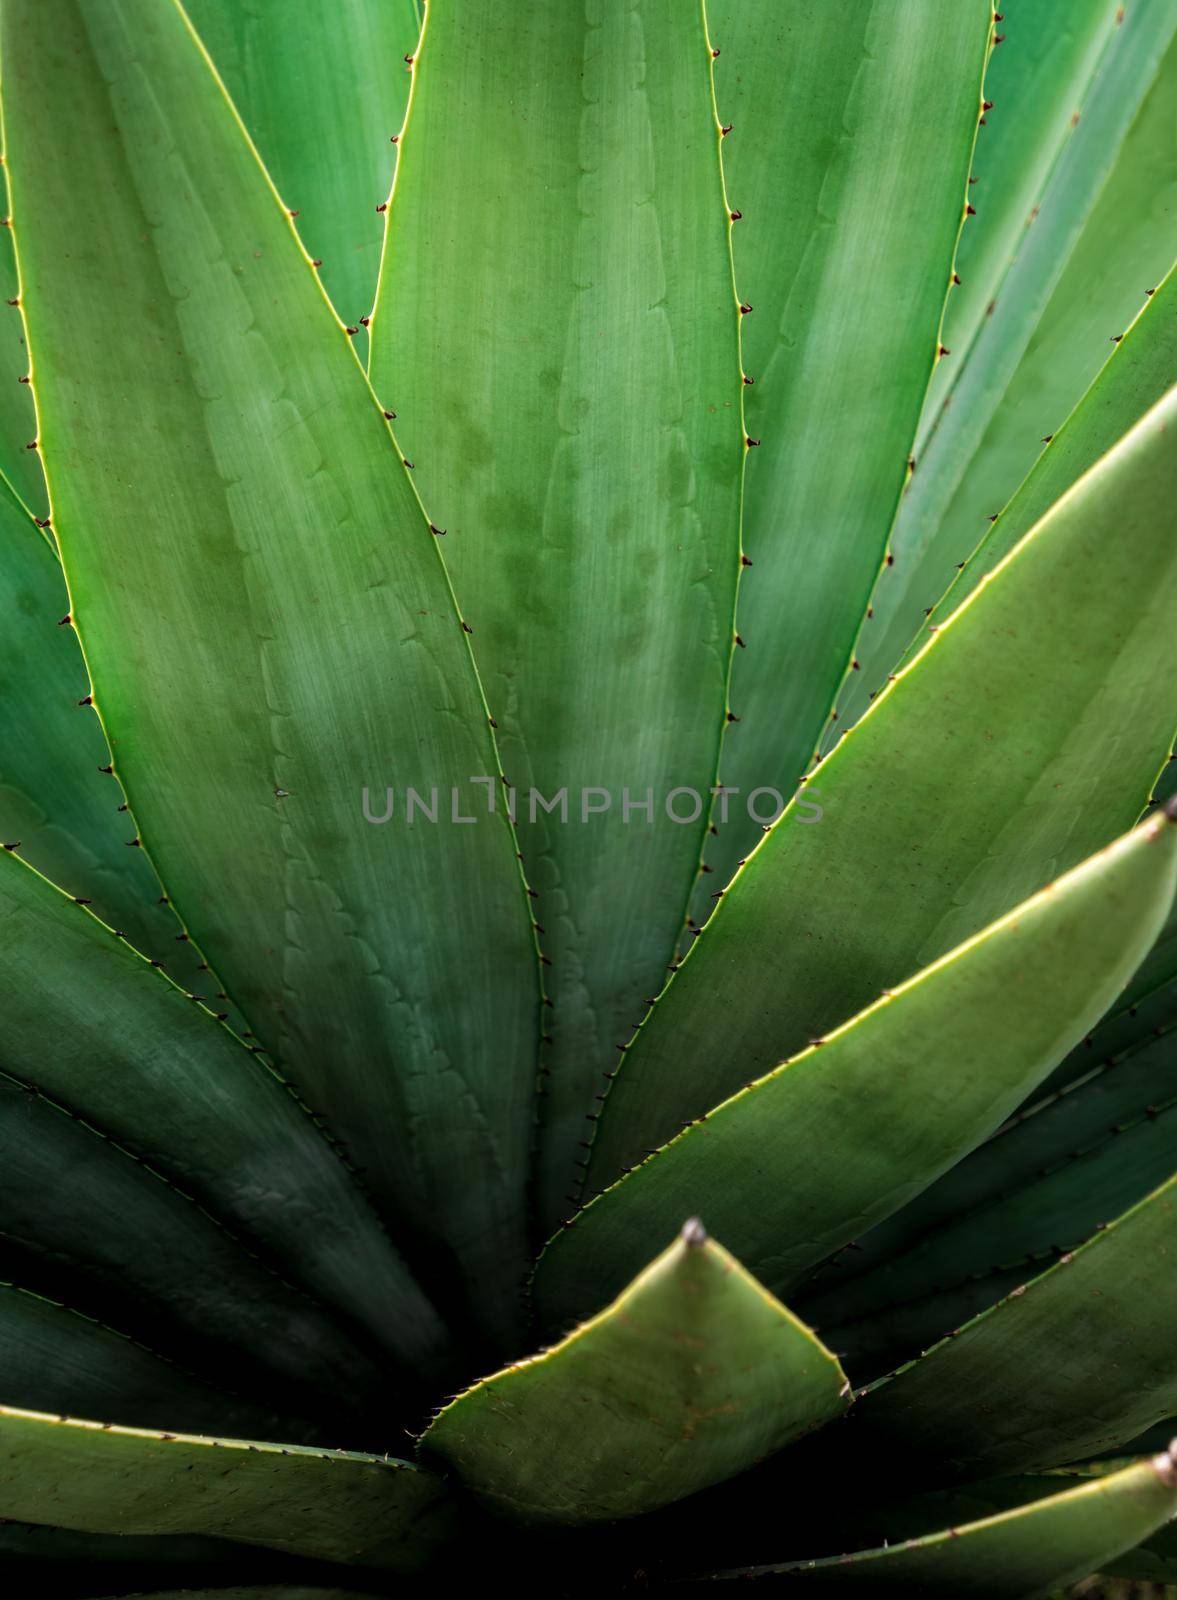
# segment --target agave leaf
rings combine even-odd
[[[864,1241],[869,1270],[855,1272],[848,1282],[835,1270],[805,1307],[836,1345],[858,1361],[881,1351],[892,1363],[985,1308],[1001,1290],[1022,1281],[1035,1262],[1045,1265],[1151,1190],[1172,1172],[1177,1109],[1172,1090],[1174,1037],[1172,1031],[1124,1057],[1093,1070],[1089,1079],[1004,1129],[896,1221],[897,1238]],[[860,1267],[858,1251],[848,1269]]]
[[[505,1515],[528,1522],[576,1524],[632,1516],[671,1502],[739,1472],[840,1413],[846,1404],[847,1387],[836,1359],[723,1248],[707,1238],[697,1220],[605,1310],[544,1353],[516,1364],[468,1389],[437,1416],[421,1440],[424,1457],[451,1467],[475,1494]]]
[[[0,840],[19,844],[24,858],[57,883],[90,902],[103,919],[124,930],[136,947],[164,963],[176,980],[191,988],[202,956],[190,941],[176,942],[182,930],[143,851],[125,847],[130,829],[120,809],[123,794],[109,772],[110,752],[98,720],[77,703],[89,692],[86,668],[72,627],[58,625],[70,606],[55,548],[35,531],[25,511],[0,490],[0,619],[0,748],[7,752],[0,792]]]
[[[851,674],[839,706],[839,727],[859,717],[948,585],[1039,455],[1095,378],[1114,345],[1177,256],[1177,161],[1171,135],[1173,97],[1177,90],[1177,15],[1165,0],[1139,0],[1129,7],[1106,6],[1110,35],[1089,92],[1074,104],[1081,118],[1061,149],[1038,200],[1022,214],[1021,246],[984,290],[985,314],[969,347],[949,342],[956,379],[943,392],[925,438],[917,446],[917,468],[901,505],[893,536],[894,563],[881,573],[856,650],[861,670]],[[993,94],[995,121],[1009,114],[1017,155],[992,173],[992,187],[1014,182],[1030,145],[1024,123],[1040,116],[1032,80],[1021,97]],[[1048,6],[1033,24],[1022,7],[1010,18],[1007,52],[1017,51],[1019,26],[1056,30],[1059,19]],[[977,186],[977,222],[984,225],[987,199],[984,182]]]
[[[286,1085],[198,1002],[175,986],[85,908],[77,905],[9,852],[0,855],[0,1007],[5,1019],[4,1072],[32,1086],[144,1160],[313,1289],[366,1327],[382,1348],[407,1365],[435,1368],[445,1337],[439,1321],[390,1245],[347,1169]]]
[[[1162,398],[1177,368],[1177,269],[1171,269],[1161,284],[1144,302],[1144,306],[1073,413],[1051,440],[1007,506],[996,517],[907,652],[906,660],[1014,546],[1063,494],[1108,451],[1135,421]]]
[[[386,1362],[377,1363],[323,1306],[285,1280],[250,1247],[150,1165],[7,1071],[0,1073],[0,1147],[4,1152],[4,1182],[0,1190],[0,1239],[19,1245],[38,1276],[27,1280],[54,1293],[58,1281],[73,1305],[104,1320],[119,1319],[126,1330],[215,1379],[231,1369],[235,1382],[297,1414],[337,1417],[365,1418],[370,1432],[392,1421],[388,1407],[397,1389],[389,1381]]]
[[[944,1481],[1037,1469],[1112,1449],[1177,1409],[1177,1367],[1171,1335],[1172,1313],[1168,1267],[1177,1235],[1177,1178],[1172,1178],[1044,1273],[1016,1289],[918,1359],[864,1391],[852,1417],[853,1442],[923,1472],[933,1454]]]
[[[154,1427],[171,1417],[189,1428],[229,1427],[244,1430],[288,1429],[298,1438],[306,1437],[306,1425],[231,1392],[228,1384],[212,1386],[113,1327],[16,1284],[0,1281],[0,1389],[5,1403],[41,1409],[50,1406]],[[52,1521],[42,1505],[39,1511],[10,1510],[0,1489],[0,1516]]]
[[[1177,1472],[1169,1452],[1104,1477],[1068,1486],[1024,1506],[898,1544],[815,1561],[782,1563],[714,1574],[720,1578],[780,1576],[782,1591],[819,1584],[903,1595],[978,1595],[1033,1600],[1092,1572],[1162,1527],[1177,1511]]]
[[[28,450],[27,445],[37,434],[31,388],[26,381],[30,364],[23,322],[19,309],[20,289],[11,235],[7,227],[0,229],[0,293],[5,303],[0,321],[0,477],[12,500],[28,518],[47,519],[48,505],[43,474],[37,452]],[[7,218],[10,210],[7,172],[0,182],[0,203]]]
[[[787,1294],[807,1269],[903,1204],[993,1131],[1108,1005],[1146,954],[1173,903],[1177,874],[1177,825],[1160,815],[883,998],[827,1039],[723,1102],[591,1203],[545,1250],[536,1274],[536,1298],[553,1321],[584,1313],[632,1274],[637,1242],[665,1230],[689,1195],[700,1199],[740,1260],[774,1293]]]
[[[984,96],[989,101],[971,166],[969,202],[975,207],[957,247],[956,270],[959,279],[946,307],[942,334],[953,355],[933,374],[915,448],[920,455],[986,319],[986,308],[1001,287],[1024,242],[1028,218],[1039,205],[1037,224],[1059,233],[1075,221],[1055,205],[1042,216],[1042,202],[1089,104],[1093,85],[1123,42],[1116,0],[1075,0],[1061,13],[1049,6],[1009,7],[997,28],[1005,46],[994,51],[986,69]],[[1104,154],[1097,185],[1108,159]]]
[[[45,7],[19,0],[4,9],[5,119],[44,453],[74,614],[131,808],[180,912],[245,1014],[363,1167],[386,1216],[401,1219],[415,1254],[449,1292],[461,1262],[490,1329],[501,1331],[519,1315],[514,1286],[525,1261],[524,1196],[535,1050],[536,964],[510,828],[501,816],[474,827],[406,826],[401,792],[394,825],[375,828],[363,816],[361,788],[397,782],[449,788],[498,769],[487,714],[437,548],[378,406],[223,92],[173,0]],[[103,194],[102,238],[76,227],[77,193]],[[446,1148],[430,1152],[427,1127],[446,1126]]]
[[[813,787],[825,812],[816,823],[791,806],[750,859],[629,1048],[598,1125],[589,1180],[600,1186],[678,1128],[974,933],[1131,826],[1144,804],[1177,717],[1177,689],[1169,665],[1171,619],[1177,599],[1177,544],[1156,538],[1177,493],[1177,461],[1170,432],[1177,410],[1175,389],[1010,553],[819,769]]]
[[[414,51],[421,25],[414,0],[351,0],[344,6],[329,0],[266,0],[244,6],[239,0],[185,0],[186,9],[221,75],[284,200],[297,214],[298,231],[312,257],[322,258],[321,281],[344,322],[355,326],[372,311],[384,229],[379,209],[387,199],[395,165],[395,138],[404,120],[410,80],[403,58]]]
[[[748,432],[764,442],[747,465],[744,546],[754,566],[741,579],[738,627],[747,645],[733,660],[731,700],[740,720],[724,738],[722,781],[741,791],[706,850],[711,875],[700,889],[696,920],[705,920],[711,890],[726,883],[761,833],[744,804],[748,794],[767,785],[789,799],[812,758],[884,553],[924,395],[937,357],[939,326],[966,204],[966,181],[980,113],[983,71],[992,30],[992,6],[974,1],[909,0],[880,8],[846,0],[801,7],[770,0],[708,0],[709,25],[722,54],[717,64],[717,98],[722,121],[734,127],[723,148],[728,195],[742,216],[733,238],[739,295],[755,309],[743,324],[743,365],[755,382],[746,395]],[[758,809],[772,813],[772,796],[762,794]]]
[[[700,855],[723,722],[739,557],[739,500],[744,448],[738,335],[708,47],[700,6],[675,0],[611,0],[588,11],[560,0],[520,5],[447,4],[429,9],[392,208],[372,339],[371,374],[445,534],[445,556],[476,631],[473,643],[498,725],[505,774],[516,790],[520,844],[548,962],[540,1213],[549,1223],[564,1212],[592,1090],[672,959]],[[677,824],[663,810],[671,790],[679,789]],[[557,808],[548,816],[530,789]]]
[[[0,1406],[0,1508],[6,1516],[99,1532],[138,1534],[188,1533],[211,1534],[300,1555],[411,1571],[422,1564],[445,1535],[449,1511],[444,1484],[434,1476],[399,1460],[350,1452],[132,1429]]]

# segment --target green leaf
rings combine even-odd
[[[1173,391],[1042,521],[934,637],[930,645],[819,768],[811,789],[823,808],[817,819],[795,803],[765,837],[632,1043],[603,1109],[589,1177],[598,1188],[682,1126],[988,924],[1132,825],[1142,809],[1177,717],[1177,689],[1170,665],[1171,619],[1177,600],[1177,544],[1156,538],[1177,493],[1177,459],[1171,446],[1177,391]]]
[[[861,670],[851,674],[839,706],[839,727],[860,716],[955,575],[1025,476],[1100,371],[1109,353],[1177,255],[1177,160],[1171,135],[1173,98],[1177,90],[1177,16],[1166,0],[1142,0],[1120,9],[1108,2],[1103,46],[1089,89],[1066,107],[1080,113],[1031,206],[1028,195],[1019,214],[1020,238],[1014,253],[971,269],[985,308],[970,342],[952,335],[944,387],[936,392],[916,454],[918,464],[899,511],[893,537],[894,562],[881,572],[856,650]],[[988,88],[994,125],[1009,117],[1009,152],[991,170],[982,165],[975,193],[978,226],[984,227],[991,194],[1020,192],[1019,174],[1035,168],[1034,136],[1043,111],[1040,86],[1032,76],[1010,89]],[[1008,42],[997,58],[1011,58],[1029,45],[1037,31],[1058,32],[1055,8],[1011,8]],[[1138,412],[1122,417],[1121,429],[1135,422]]]
[[[440,788],[444,819],[451,787],[499,770],[484,703],[439,554],[383,416],[231,108],[173,0],[116,0],[98,7],[17,1],[4,11],[5,117],[44,456],[74,615],[133,813],[179,911],[246,1016],[365,1170],[383,1210],[449,1299],[461,1269],[492,1337],[514,1323],[525,1254],[525,1184],[535,1072],[536,963],[511,831],[502,817],[476,826],[406,825],[403,784]],[[395,820],[380,828],[365,820],[361,790],[370,785],[378,818],[386,784],[398,786]],[[78,225],[77,194],[102,194],[102,235]],[[449,1136],[442,1150],[424,1132],[443,1121]]]
[[[232,1371],[233,1383],[295,1415],[310,1415],[340,1427],[340,1416],[368,1428],[372,1437],[395,1420],[386,1362],[376,1362],[327,1308],[293,1286],[257,1254],[251,1239],[235,1237],[223,1224],[153,1167],[5,1070],[0,1073],[0,1137],[5,1179],[0,1189],[0,1240],[18,1245],[39,1276],[27,1281],[54,1293],[56,1284],[75,1307],[111,1321],[215,1381]]]
[[[1113,351],[1095,382],[1037,460],[1034,467],[971,554],[907,652],[907,659],[958,605],[1068,489],[1108,451],[1138,418],[1162,398],[1177,369],[1177,269],[1171,269]]]
[[[0,1280],[0,1394],[6,1404],[42,1409],[48,1407],[145,1426],[162,1426],[169,1417],[189,1428],[223,1427],[244,1430],[289,1429],[299,1438],[306,1437],[305,1425],[230,1392],[229,1384],[213,1387],[117,1329],[13,1283]],[[10,1510],[0,1489],[0,1516],[52,1521],[43,1511]]]
[[[1177,876],[1177,825],[1162,815],[1087,862],[969,942],[905,983],[825,1040],[713,1109],[592,1203],[545,1250],[536,1274],[536,1299],[551,1321],[585,1313],[632,1274],[641,1239],[657,1236],[694,1196],[742,1262],[775,1293],[788,1294],[805,1270],[905,1203],[990,1134],[1106,1008],[1147,953],[1173,902]]]
[[[745,802],[766,785],[788,800],[811,761],[884,553],[922,403],[937,356],[939,328],[962,222],[993,9],[978,0],[909,0],[879,7],[843,0],[801,7],[772,0],[708,0],[709,26],[722,53],[717,65],[717,98],[722,120],[734,128],[722,146],[728,195],[742,217],[732,238],[741,300],[755,309],[743,322],[743,365],[755,383],[746,393],[747,431],[764,442],[747,466],[744,546],[753,565],[741,578],[738,627],[747,647],[733,661],[731,703],[741,722],[727,730],[722,763],[723,782],[741,791],[706,851],[713,874],[700,889],[699,921],[761,833]],[[755,805],[771,817],[774,797],[762,793]]]
[[[481,1499],[511,1518],[538,1523],[584,1523],[638,1515],[732,1476],[840,1413],[848,1388],[835,1358],[694,1221],[609,1307],[543,1354],[515,1364],[466,1391],[437,1416],[421,1440],[424,1455],[451,1468]]]
[[[445,1487],[435,1476],[388,1457],[124,1428],[0,1407],[0,1515],[99,1532],[138,1534],[193,1533],[217,1535],[296,1554],[410,1571],[423,1564],[446,1531],[448,1512]]]
[[[54,547],[34,530],[25,512],[0,490],[0,748],[20,755],[6,763],[0,788],[0,841],[19,844],[23,857],[61,887],[90,901],[101,918],[125,931],[132,943],[150,957],[162,960],[176,980],[192,987],[201,955],[190,942],[176,942],[182,927],[169,905],[159,903],[163,890],[144,852],[125,847],[130,827],[119,810],[123,794],[107,770],[111,755],[98,719],[77,703],[90,691],[86,668],[72,627],[59,625],[70,602]]]
[[[1120,1057],[1092,1064],[1085,1079],[1016,1118],[886,1227],[868,1235],[853,1254],[815,1284],[816,1294],[799,1298],[834,1346],[858,1363],[877,1354],[891,1365],[986,1307],[1002,1291],[1077,1244],[1166,1179],[1173,1170],[1177,1108],[1173,1084],[1173,1028]]]
[[[887,1547],[813,1561],[783,1563],[717,1574],[721,1579],[781,1575],[783,1591],[819,1583],[905,1595],[979,1595],[1031,1600],[1085,1576],[1150,1535],[1177,1513],[1177,1469],[1169,1452],[1102,1478],[1085,1481],[1013,1510]]]
[[[539,1213],[549,1223],[564,1214],[591,1094],[674,955],[702,846],[724,715],[739,557],[739,494],[744,451],[738,325],[702,7],[679,0],[612,0],[588,10],[562,0],[430,6],[392,208],[372,339],[371,374],[440,527],[446,559],[475,630],[473,644],[499,730],[505,774],[517,793],[519,840],[549,960]],[[678,824],[664,810],[672,789],[696,790],[676,797]],[[549,817],[530,792],[557,806]]]
[[[239,0],[185,0],[185,6],[285,201],[297,214],[297,229],[312,257],[322,259],[320,278],[344,322],[353,326],[372,311],[384,224],[378,209],[389,197],[397,146],[391,142],[403,124],[411,78],[403,60],[416,46],[421,24],[413,0],[351,0],[344,6],[329,0],[270,0],[244,6]]]
[[[5,1019],[4,1069],[138,1155],[306,1285],[358,1321],[394,1360],[435,1371],[445,1337],[437,1318],[388,1242],[362,1193],[289,1088],[233,1035],[85,909],[71,901],[10,853],[0,854],[0,1007]],[[52,1189],[37,1199],[52,1206]]]
[[[958,244],[955,265],[958,278],[946,307],[942,336],[952,355],[934,373],[915,442],[920,455],[985,322],[987,307],[1003,284],[1025,241],[1027,222],[1037,204],[1040,209],[1034,224],[1060,232],[1074,223],[1075,202],[1064,216],[1059,207],[1040,208],[1090,103],[1093,85],[1123,42],[1111,0],[1073,0],[1063,12],[1039,5],[1011,7],[997,28],[1005,47],[994,51],[986,69],[984,95],[993,104],[985,113],[971,167],[969,201],[974,208]],[[1104,176],[1109,156],[1101,151],[1095,184]]]
[[[0,478],[9,494],[0,496],[6,503],[10,499],[27,518],[47,519],[48,507],[44,479],[37,453],[26,448],[37,432],[31,389],[27,381],[30,363],[19,302],[20,288],[11,234],[7,227],[0,229],[0,294],[4,302],[0,319]],[[8,180],[6,171],[0,184],[0,203],[7,217],[10,212]]]
[[[1177,1244],[1177,1180],[1176,1176],[1040,1276],[1017,1289],[915,1361],[861,1394],[842,1443],[924,1473],[933,1458],[942,1481],[1035,1469],[1110,1450],[1177,1409],[1177,1364],[1172,1337],[1173,1302],[1169,1264]]]

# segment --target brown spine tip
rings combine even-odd
[[[388,204],[386,202],[376,205],[376,210],[377,214],[385,213],[388,209]]]
[[[747,315],[751,313],[753,309],[752,305],[749,303],[740,302],[739,309],[741,315]]]
[[[15,851],[19,848],[21,841],[7,842],[3,844],[4,850],[11,852]]]
[[[705,1228],[699,1217],[692,1217],[685,1222],[680,1235],[682,1243],[689,1248],[699,1248],[706,1244],[708,1236]]]
[[[394,411],[385,409],[382,414],[386,420],[396,420],[397,415]]]
[[[59,620],[58,626],[66,626],[72,624],[72,615],[68,613]]]
[[[744,567],[751,567],[753,564],[752,560],[745,555],[742,554],[740,558],[741,566]]]

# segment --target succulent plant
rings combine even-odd
[[[1087,1577],[1177,1581],[1177,1352],[1176,803],[1166,769],[1177,719],[1171,640],[1177,608],[1176,8],[1155,0],[905,0],[1,0],[7,317],[0,325],[0,738],[0,1574],[37,1595],[370,1596],[491,1580],[523,1592],[603,1594],[763,1577],[770,1588],[1030,1597]]]

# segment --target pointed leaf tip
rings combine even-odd
[[[707,1241],[708,1236],[704,1226],[698,1217],[692,1217],[686,1221],[681,1232],[681,1240],[688,1247],[697,1248],[703,1246]]]

